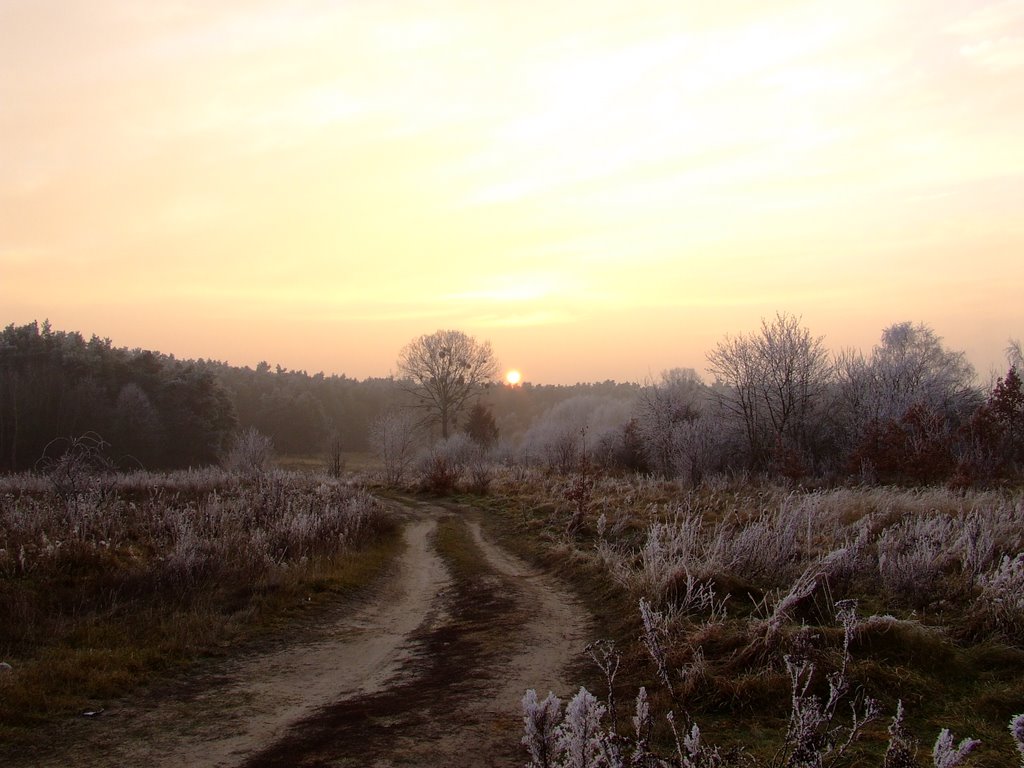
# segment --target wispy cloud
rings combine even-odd
[[[979,43],[966,45],[959,49],[962,55],[982,68],[996,74],[1004,74],[1024,69],[1024,37],[1001,37],[994,40],[986,39]]]
[[[576,321],[577,317],[573,313],[563,310],[539,310],[534,312],[505,314],[489,314],[474,316],[469,319],[470,324],[475,327],[486,328],[526,328],[568,324]]]

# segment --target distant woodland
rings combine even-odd
[[[386,411],[401,407],[409,398],[392,378],[371,378],[361,381],[342,375],[310,374],[261,363],[254,369],[205,360],[178,360],[174,356],[146,350],[115,347],[109,339],[55,330],[47,322],[5,327],[0,335],[0,471],[32,470],[52,440],[94,432],[110,445],[109,454],[124,468],[139,466],[149,469],[176,468],[219,463],[237,433],[251,426],[270,438],[279,454],[320,454],[334,441],[345,451],[368,451],[371,426]],[[484,394],[509,434],[521,432],[551,405],[580,393],[625,398],[638,392],[638,386],[609,383],[568,387],[528,385],[524,388],[494,386]]]
[[[51,329],[48,323],[7,326],[0,334],[0,472],[35,468],[53,440],[91,433],[101,436],[117,466],[162,469],[219,463],[239,433],[250,428],[269,438],[278,454],[310,455],[374,449],[394,413],[423,413],[427,418],[403,420],[423,451],[450,443],[460,456],[469,437],[491,461],[541,466],[566,473],[590,466],[610,472],[642,472],[695,483],[712,474],[748,472],[800,481],[975,485],[1019,479],[1024,473],[1024,398],[1020,344],[1009,346],[1006,375],[982,386],[962,352],[946,349],[930,327],[900,322],[883,330],[879,341],[868,353],[849,349],[834,355],[791,315],[781,313],[750,333],[726,338],[707,354],[710,384],[691,369],[675,369],[646,384],[608,382],[565,386],[491,384],[453,417],[448,440],[420,409],[407,379],[316,375],[261,363],[255,369],[113,346],[110,340]]]

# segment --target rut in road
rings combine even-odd
[[[33,760],[30,765],[61,765],[72,759],[82,764],[155,767],[190,766],[265,768],[272,766],[520,766],[525,757],[519,744],[519,702],[526,688],[569,693],[568,667],[580,661],[590,628],[586,612],[553,580],[486,539],[477,522],[430,505],[417,505],[404,529],[406,549],[395,572],[368,603],[325,627],[316,637],[234,662],[212,679],[215,683],[183,706],[159,700],[146,709],[128,705],[92,722],[75,724],[78,745],[51,762]],[[442,558],[436,545],[439,530],[459,535],[475,568],[470,574]]]

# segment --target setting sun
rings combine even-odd
[[[512,369],[507,372],[506,377],[506,382],[510,385],[514,386],[520,383],[521,379],[521,374],[519,370]]]

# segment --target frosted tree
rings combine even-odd
[[[724,339],[707,355],[708,369],[715,379],[714,396],[724,413],[741,424],[746,438],[752,463],[756,466],[766,466],[779,448],[801,452],[808,447],[811,429],[816,420],[815,409],[819,407],[832,376],[833,367],[821,337],[814,337],[800,323],[800,318],[780,312],[771,322],[764,318],[759,332]]]
[[[383,463],[383,480],[386,485],[393,486],[401,485],[406,478],[415,460],[418,447],[416,422],[409,412],[392,411],[384,414],[375,421],[370,430],[370,446]]]
[[[666,477],[672,477],[688,462],[694,452],[686,449],[693,447],[694,423],[698,421],[703,413],[706,388],[697,373],[691,369],[677,369],[662,372],[661,380],[644,388],[640,395],[637,405],[636,425],[649,465]]]
[[[888,327],[883,331],[880,344],[874,347],[869,358],[853,350],[840,355],[838,367],[841,400],[853,437],[860,435],[869,424],[899,419],[914,406],[922,406],[935,411],[957,412],[976,404],[978,395],[974,387],[974,370],[962,352],[948,350],[943,347],[941,338],[927,325],[902,322]]]

